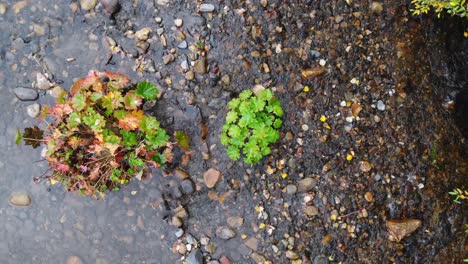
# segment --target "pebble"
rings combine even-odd
[[[35,103],[28,106],[27,107],[27,113],[30,117],[35,118],[40,114],[40,110],[41,108],[40,104]]]
[[[136,45],[137,49],[140,53],[145,54],[149,48],[150,46],[150,44],[148,42],[144,41],[137,41]]]
[[[200,250],[198,249],[197,249],[193,251],[187,256],[186,263],[189,264],[203,264],[203,256]]]
[[[391,237],[392,238],[396,240],[397,242],[408,236],[421,226],[421,220],[415,219],[399,219],[397,220],[388,220],[386,224],[389,231],[390,231]]]
[[[173,216],[172,219],[171,223],[173,223],[171,224],[177,227],[181,227],[183,226],[183,222],[179,217],[175,216]]]
[[[303,131],[308,131],[309,130],[309,126],[307,124],[303,124],[301,127]]]
[[[307,192],[314,188],[316,185],[316,180],[311,178],[306,178],[302,180],[297,184],[298,190],[300,192]]]
[[[179,18],[178,18],[174,20],[174,23],[176,27],[180,28],[183,24],[183,20]]]
[[[178,48],[183,49],[187,49],[188,46],[187,41],[183,40],[185,41],[183,41],[178,44]]]
[[[52,83],[50,83],[50,82],[45,75],[39,72],[36,75],[36,85],[38,89],[43,90],[47,90],[53,87]]]
[[[255,251],[257,251],[258,247],[258,243],[259,243],[257,239],[253,237],[252,237],[248,239],[247,239],[244,244],[248,247]]]
[[[383,11],[383,7],[381,3],[377,2],[372,2],[370,6],[371,11],[374,13],[379,14]]]
[[[291,195],[295,194],[297,191],[297,186],[293,184],[290,184],[286,186],[286,192]]]
[[[372,165],[367,161],[361,161],[360,163],[360,167],[359,165],[361,171],[364,172],[368,172],[372,169]]]
[[[38,99],[39,95],[37,91],[33,89],[29,88],[22,87],[18,87],[13,90],[13,91],[15,95],[19,100],[24,101],[34,101]]]
[[[381,111],[384,111],[386,107],[382,100],[378,100],[377,105],[377,109]]]
[[[188,71],[185,75],[185,79],[190,81],[194,79],[195,75],[193,71]]]
[[[160,36],[163,34],[164,34],[165,31],[164,28],[161,27],[156,29],[156,33]]]
[[[184,230],[182,229],[178,229],[175,234],[177,238],[179,238],[183,236],[184,232]]]
[[[77,256],[71,256],[67,259],[66,264],[79,264],[83,263],[79,257]]]
[[[224,226],[221,226],[216,229],[216,236],[224,240],[228,240],[236,236],[236,232],[232,229],[228,227]]]
[[[118,0],[100,0],[101,4],[105,7],[104,8],[109,15],[112,15],[118,12],[119,11],[121,6],[120,5]]]
[[[13,5],[12,10],[13,8],[14,13],[16,13],[16,14],[20,12],[25,6],[26,8],[27,2],[28,1],[22,0],[24,1],[20,1]]]
[[[166,65],[174,61],[175,60],[175,56],[172,54],[168,54],[164,56],[163,57],[163,63]]]
[[[55,86],[55,87],[49,90],[48,92],[52,97],[57,98],[61,96],[63,94],[68,92],[62,87],[60,86]]]
[[[28,194],[22,193],[17,193],[19,194],[14,194],[10,196],[9,201],[12,205],[19,206],[29,206],[31,203],[31,198]]]
[[[364,196],[364,197],[366,201],[371,202],[373,201],[373,194],[370,192],[366,192]]]
[[[187,70],[189,69],[189,65],[186,58],[184,58],[181,63],[180,65],[182,69]]]
[[[135,31],[135,36],[138,40],[142,41],[146,41],[149,37],[152,31],[151,28],[147,27],[141,29],[136,32]]]
[[[244,222],[244,218],[239,216],[234,216],[232,217],[228,217],[227,222],[230,227],[237,228],[243,225]]]
[[[194,62],[194,71],[197,73],[202,74],[206,73],[207,69],[207,65],[206,58],[203,57]]]
[[[2,15],[6,13],[7,7],[4,3],[0,3],[0,15]]]
[[[223,75],[221,78],[221,81],[224,86],[229,86],[231,82],[230,76],[226,74],[227,75]]]
[[[153,19],[155,20],[155,22],[159,24],[162,23],[163,19],[161,17],[157,17]]]
[[[287,250],[286,252],[286,256],[288,259],[292,259],[294,260],[299,259],[299,255],[295,252],[291,250]]]
[[[212,168],[209,169],[209,170],[204,173],[204,181],[207,187],[209,188],[213,188],[220,179],[221,177],[221,173],[219,170]]]
[[[256,252],[255,252],[250,255],[250,256],[254,261],[256,263],[264,263],[266,262],[266,258],[258,253]]]
[[[200,7],[200,12],[213,12],[215,10],[215,6],[212,4],[201,4]]]
[[[180,185],[181,185],[182,191],[186,194],[191,194],[193,193],[195,189],[194,190],[194,185],[192,181],[189,179],[185,179],[187,180],[183,180]]]
[[[231,262],[228,257],[224,256],[223,256],[219,259],[219,263],[222,264],[231,264]],[[213,264],[215,264],[214,262]]]
[[[304,213],[308,216],[315,216],[319,214],[319,211],[317,207],[313,206],[306,206],[305,210],[304,208]]]
[[[90,10],[94,8],[97,4],[97,1],[99,0],[80,0],[80,3],[81,9],[86,10]]]

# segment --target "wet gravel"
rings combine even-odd
[[[411,17],[407,1],[384,2],[359,0],[349,1],[225,1],[218,2],[168,1],[85,1],[59,2],[43,1],[6,1],[0,5],[0,108],[0,224],[0,258],[8,263],[225,263],[373,263],[378,259],[380,263],[458,263],[463,258],[465,238],[463,231],[465,205],[455,206],[447,192],[456,187],[463,187],[467,173],[466,142],[457,124],[460,114],[447,104],[467,80],[458,68],[443,68],[453,58],[442,51],[440,39],[433,39],[432,19]],[[129,75],[135,81],[146,79],[158,84],[163,94],[156,105],[145,105],[145,111],[157,117],[170,134],[182,129],[191,137],[190,151],[176,149],[173,163],[140,182],[136,181],[100,201],[64,192],[62,187],[48,182],[33,183],[32,179],[47,171],[47,164],[40,161],[40,150],[14,144],[16,129],[39,124],[34,117],[41,105],[52,103],[57,96],[90,69],[114,71]],[[251,89],[256,86],[272,87],[285,110],[281,138],[270,155],[254,166],[229,160],[219,139],[228,101],[244,89]],[[466,58],[466,38],[453,49]],[[404,231],[393,223],[418,223]],[[441,88],[443,82],[452,84],[450,89]],[[467,68],[463,61],[454,64]],[[463,26],[456,31],[462,36]]]

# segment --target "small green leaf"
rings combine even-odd
[[[152,159],[154,161],[160,165],[163,165],[166,161],[166,156],[163,154],[158,153],[154,155]]]
[[[75,110],[79,111],[83,110],[86,106],[86,99],[84,95],[82,94],[76,94],[72,99],[72,104],[75,109]]]
[[[240,158],[240,151],[237,147],[233,146],[229,146],[227,149],[227,153],[229,157],[233,160],[236,160]]]
[[[72,112],[67,119],[67,124],[68,124],[70,128],[72,128],[76,127],[81,124],[81,120],[80,115],[76,112]]]
[[[269,101],[273,96],[273,94],[271,90],[270,89],[266,89],[261,92],[260,93],[258,97],[262,100],[265,101]]]
[[[179,145],[183,150],[188,151],[190,147],[190,137],[183,131],[176,131],[174,136]]]
[[[281,119],[276,119],[273,124],[273,127],[277,129],[278,129],[282,126],[283,122]]]
[[[234,138],[239,137],[241,133],[241,131],[239,127],[240,126],[234,125],[232,125],[229,129],[228,133],[229,135],[230,136]]]
[[[226,146],[227,145],[228,145],[230,140],[228,136],[226,135],[228,134],[222,133],[220,136],[220,140],[221,144]]]
[[[251,102],[252,110],[255,112],[259,112],[263,110],[266,104],[265,101],[264,101],[257,97],[253,97],[251,100]]]
[[[15,139],[16,146],[17,145],[19,145],[23,138],[23,137],[19,129],[17,129],[17,133]]]
[[[236,99],[232,99],[228,104],[228,106],[230,110],[234,110],[238,107],[240,103],[240,99],[238,98],[234,98]]]
[[[250,98],[253,94],[251,90],[245,90],[241,92],[239,96],[239,99],[242,101],[244,101]]]
[[[159,122],[155,117],[149,116],[144,116],[142,120],[139,123],[141,130],[147,134],[155,134],[159,128],[160,123]]]
[[[137,134],[134,132],[123,130],[121,130],[119,131],[122,136],[123,140],[122,143],[125,147],[129,148],[137,145],[138,143]]]
[[[237,119],[238,117],[236,112],[232,111],[230,111],[229,113],[228,111],[226,118],[226,122],[227,124],[234,123]]]
[[[156,99],[159,92],[155,85],[147,81],[143,81],[143,82],[138,83],[136,90],[136,94],[141,96],[142,97],[147,100],[152,100]]]
[[[100,93],[94,92],[90,97],[91,101],[95,102],[102,98],[103,95]]]

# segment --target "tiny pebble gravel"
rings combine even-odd
[[[377,105],[377,109],[381,111],[383,111],[387,108],[386,107],[382,100],[378,100]]]

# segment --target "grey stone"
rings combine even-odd
[[[168,64],[172,62],[172,60],[173,62],[175,58],[173,54],[168,54],[164,56],[163,57],[163,63],[167,65]]]
[[[156,29],[156,33],[160,36],[165,32],[164,28],[161,27]]]
[[[382,100],[378,100],[377,105],[377,109],[381,111],[383,111],[387,108],[386,107]]]
[[[189,264],[203,264],[203,256],[200,250],[198,249],[197,249],[193,251],[187,256],[186,263]]]
[[[200,12],[213,12],[215,10],[215,6],[212,4],[201,4],[200,7]]]
[[[311,178],[306,178],[302,180],[297,184],[298,189],[297,187],[298,192],[307,192],[314,188],[316,185],[316,180],[315,180]]]
[[[183,236],[184,232],[184,230],[182,229],[178,229],[175,234],[177,238],[179,238]]]
[[[35,103],[34,104],[27,106],[27,113],[30,117],[34,118],[38,116],[40,113],[41,106],[39,104]]]
[[[202,74],[206,73],[207,69],[207,63],[206,58],[203,57],[196,61],[195,60],[194,67],[194,71],[197,73]]]
[[[181,182],[181,187],[182,191],[186,194],[191,194],[193,193],[195,189],[194,190],[194,185],[192,181],[190,179],[186,179]]]
[[[187,49],[188,46],[187,41],[184,40],[178,44],[178,48],[183,49]]]
[[[183,20],[179,18],[175,19],[174,22],[175,26],[179,28],[180,27],[183,25]]]
[[[118,0],[100,0],[101,4],[105,7],[104,8],[108,14],[112,15],[118,12],[119,11],[121,6],[120,5]]]
[[[295,194],[297,191],[297,186],[293,184],[290,184],[286,186],[286,192],[291,195]]]
[[[37,91],[33,89],[29,88],[22,87],[18,87],[13,90],[13,91],[15,95],[19,100],[24,101],[34,101],[38,99],[39,95]]]
[[[216,233],[217,237],[222,238],[220,239],[226,240],[230,239],[236,236],[236,232],[232,229],[228,227],[224,226],[221,226],[217,228]]]

